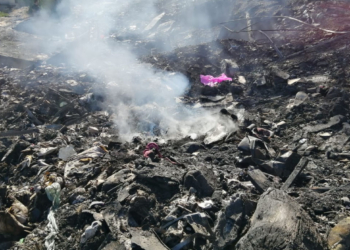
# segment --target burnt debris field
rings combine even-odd
[[[152,0],[54,1],[0,1],[0,249],[53,250],[69,249],[124,250],[211,250],[294,250],[350,249],[350,115],[349,111],[350,83],[350,1],[272,0],[257,1],[229,0]]]

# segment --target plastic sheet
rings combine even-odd
[[[156,152],[161,159],[162,157],[162,156],[159,150],[159,146],[156,143],[152,142],[153,143],[148,143],[145,150],[143,152],[144,157],[147,157],[145,158],[149,157],[149,155],[152,151],[154,148],[155,152],[155,154]]]
[[[45,239],[45,246],[47,250],[54,250],[55,248],[55,237],[58,233],[58,228],[55,217],[54,218],[54,213],[51,209],[50,211],[47,218],[49,222],[46,228],[50,233],[49,234]]]
[[[61,188],[59,183],[56,182],[51,185],[45,188],[46,193],[49,200],[52,201],[52,208],[55,209],[59,207],[60,201],[60,196]]]
[[[217,77],[214,77],[210,75],[200,75],[201,82],[205,85],[207,85],[211,87],[215,86],[217,84],[222,82],[223,81],[232,81],[232,78],[227,77],[224,73]]]

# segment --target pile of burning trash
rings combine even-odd
[[[65,17],[71,22],[82,13],[89,17],[89,35],[75,36],[84,29],[83,21],[74,26],[76,33],[66,33],[64,46],[49,36],[51,44],[42,51],[54,53],[44,60],[29,61],[0,52],[0,111],[2,119],[0,125],[0,249],[143,249],[147,250],[272,249],[349,249],[350,245],[350,167],[349,57],[348,37],[350,33],[340,20],[346,20],[350,5],[344,2],[308,1],[250,2],[224,0],[216,1],[202,0],[190,4],[185,1],[144,1],[140,9],[152,7],[152,18],[140,12],[141,19],[129,20],[140,11],[121,4],[113,20],[116,28],[105,29],[100,18],[107,14],[100,7],[114,13],[112,2],[95,3],[97,16],[91,19],[90,7],[80,6],[80,12],[72,8],[73,16],[55,17],[60,21],[59,32],[65,32]],[[21,29],[28,29],[28,22],[17,15],[24,9],[17,6],[0,20],[10,25],[12,19],[22,23]],[[35,40],[42,46],[49,40],[37,32]],[[3,36],[5,46],[15,37]],[[198,20],[191,18],[194,13],[200,13]],[[20,32],[16,22],[13,33]]]

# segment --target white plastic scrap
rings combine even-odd
[[[200,203],[198,203],[198,206],[202,208],[203,209],[208,209],[212,208],[213,204],[214,204],[212,200],[206,200]]]
[[[51,232],[49,234],[45,239],[45,246],[47,249],[48,250],[54,250],[55,248],[55,237],[58,233],[58,228],[54,215],[54,213],[51,209],[50,211],[47,218],[49,222],[47,226],[46,227],[47,230]]]
[[[95,206],[104,206],[105,203],[101,201],[94,201],[89,205],[89,209]]]
[[[59,148],[56,147],[50,147],[46,148],[40,148],[38,154],[39,157],[48,155],[54,152]]]
[[[54,215],[53,209],[55,209],[59,206],[60,202],[60,197],[61,187],[59,183],[56,182],[51,185],[45,188],[46,193],[49,200],[52,201],[52,208],[51,208],[47,218],[49,222],[48,223],[46,229],[50,232],[48,236],[45,239],[45,245],[47,249],[48,250],[54,250],[55,248],[55,237],[58,233],[58,228]]]
[[[71,145],[69,145],[65,147],[60,149],[59,152],[59,153],[58,157],[64,161],[66,161],[72,156],[76,154],[76,151],[75,151],[73,146]]]
[[[81,238],[80,243],[82,244],[86,243],[87,240],[95,236],[95,235],[97,231],[102,225],[103,224],[99,221],[94,221],[85,231],[82,235]]]
[[[67,178],[74,169],[78,169],[79,167],[83,165],[84,164],[78,161],[70,161],[72,162],[68,162],[65,167],[64,174],[64,178]]]
[[[106,152],[103,147],[100,147],[103,145],[97,145],[82,152],[77,155],[77,156],[79,159],[84,158],[95,158],[102,157]]]
[[[59,208],[58,207],[60,203],[60,197],[61,187],[59,183],[56,182],[51,185],[46,187],[45,189],[47,196],[50,201],[52,201],[52,205],[53,209]]]

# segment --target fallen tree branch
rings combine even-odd
[[[260,30],[259,31],[259,32],[266,36],[271,43],[274,48],[276,52],[279,56],[282,60],[284,57],[280,50],[279,50],[275,44],[269,36],[264,32]]]
[[[283,31],[288,32],[304,32],[309,30],[303,29],[264,29],[260,31],[269,32],[279,32]],[[224,28],[233,33],[240,33],[247,32],[249,31],[245,30],[247,27],[241,30],[237,31],[229,29],[227,26],[222,25],[223,27]],[[261,30],[257,30],[253,29],[250,31],[254,32],[258,32]]]
[[[311,24],[305,22],[293,17],[287,16],[267,16],[263,17],[254,17],[248,19],[264,19],[277,18],[284,18],[295,21],[308,26],[312,28],[320,30],[325,32],[337,34],[349,34],[350,32],[350,31],[336,31],[323,28],[315,26]],[[223,24],[237,21],[244,20],[245,20],[249,18],[243,18],[239,19],[236,19],[230,20],[226,22],[218,23],[222,25]]]
[[[270,37],[263,31],[261,30],[256,30],[258,31],[268,38],[268,39],[271,43],[277,53],[282,60],[284,57],[280,50],[277,47]],[[233,33],[234,33],[247,32],[245,31],[234,31],[230,29],[224,25],[222,25],[224,28]],[[252,31],[251,29],[250,31]]]

